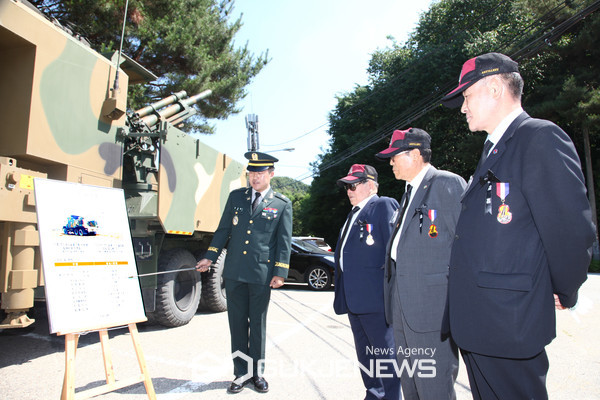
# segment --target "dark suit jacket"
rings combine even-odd
[[[450,330],[455,341],[462,349],[485,355],[509,358],[526,358],[538,354],[555,336],[555,311],[553,293],[557,293],[563,306],[570,307],[576,303],[578,289],[586,279],[595,234],[579,159],[571,140],[559,127],[549,121],[533,119],[523,112],[509,127],[485,162],[476,170],[471,183],[464,196],[451,257],[449,287]],[[510,207],[511,219],[509,223],[500,223],[498,217],[501,201],[493,181],[491,196],[491,214],[485,213],[486,191],[488,184],[479,180],[488,175],[488,169],[500,182],[509,183],[509,193],[504,201]]]
[[[263,200],[259,204],[254,213],[251,212],[252,188],[240,188],[231,192],[229,196],[218,227],[206,254],[206,258],[216,261],[222,250],[227,244],[227,253],[223,274],[224,278],[250,283],[268,285],[273,276],[287,277],[289,269],[289,262],[291,250],[292,222],[292,202],[284,196],[270,189]]]
[[[343,255],[344,268],[343,273],[336,262],[334,310],[337,314],[343,314],[349,311],[356,314],[383,312],[383,269],[386,245],[392,231],[392,216],[399,206],[394,198],[374,196],[361,210],[349,231]],[[371,246],[366,243],[368,233],[365,224],[373,224],[372,233],[374,242]],[[336,248],[336,259],[342,243],[342,238],[338,237]]]
[[[396,268],[390,267],[390,257],[386,257],[385,302],[386,318],[390,324],[396,319],[401,318],[400,311],[401,309],[410,328],[417,332],[427,332],[440,331],[442,326],[442,318],[446,309],[447,297],[448,269],[451,247],[454,237],[456,224],[460,210],[460,199],[466,186],[463,178],[450,172],[438,170],[432,166],[425,175],[420,185],[415,191],[409,208],[407,209],[398,245],[396,259]],[[400,296],[401,306],[393,304],[392,285]],[[429,230],[434,223],[437,233],[436,237],[430,237]],[[430,221],[429,210],[435,210],[434,220]],[[390,240],[385,253],[389,255],[392,242]],[[388,280],[388,270],[392,275]]]

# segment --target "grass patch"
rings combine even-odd
[[[600,273],[600,260],[592,260],[589,268],[588,272],[596,273]]]

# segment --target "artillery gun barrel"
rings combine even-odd
[[[155,114],[148,115],[140,119],[144,123],[149,127],[153,126],[158,122],[160,118],[167,118],[176,114],[184,110],[186,106],[190,106],[196,103],[200,100],[206,98],[212,94],[212,90],[206,90],[194,96],[179,101],[185,105],[184,107],[182,104],[174,104],[158,112],[158,116]]]
[[[169,105],[187,96],[187,91],[181,91],[166,97],[154,103],[144,107],[140,109],[135,112],[134,117],[141,118],[153,112]]]

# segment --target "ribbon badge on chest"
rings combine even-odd
[[[370,246],[374,244],[374,239],[372,235],[373,225],[374,224],[365,224],[365,228],[367,232],[366,244]]]
[[[438,236],[438,233],[437,228],[434,222],[437,216],[437,210],[433,209],[429,209],[428,212],[428,216],[431,221],[431,224],[429,230],[429,237],[434,238]]]
[[[496,182],[496,193],[501,200],[502,204],[500,206],[498,210],[498,214],[497,219],[501,224],[508,224],[512,219],[512,214],[509,207],[505,202],[506,197],[509,193],[509,182]]]

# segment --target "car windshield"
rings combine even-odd
[[[313,253],[323,253],[324,251],[317,246],[314,245],[305,241],[300,240],[296,239],[292,239],[293,244],[302,250],[306,252]]]
[[[305,242],[304,240],[292,239],[292,241],[295,245],[301,249],[310,253],[321,253],[323,250],[311,243]]]

